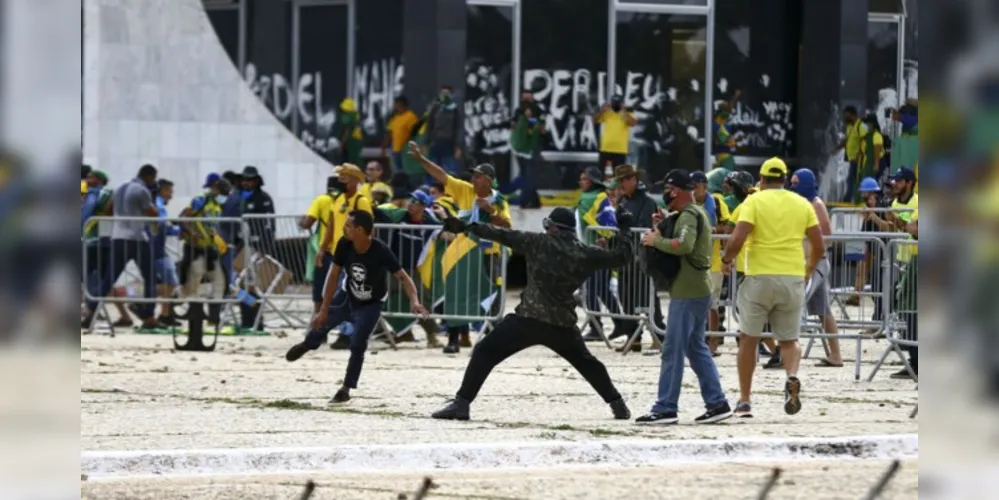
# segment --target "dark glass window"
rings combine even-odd
[[[380,147],[385,137],[385,125],[393,110],[393,99],[403,92],[402,42],[403,32],[403,0],[364,0],[356,2],[356,56],[353,74],[353,94],[361,113],[365,135],[365,146],[370,147]]]
[[[497,170],[499,181],[509,180],[509,160],[510,122],[513,108],[517,104],[510,101],[513,76],[512,58],[513,28],[513,8],[506,7],[467,5],[466,63],[465,68],[465,94],[463,112],[466,134],[466,152],[473,157],[475,163],[490,162]]]
[[[702,16],[684,16],[642,13],[618,12],[617,17],[616,86],[624,100],[624,105],[633,112],[638,123],[632,130],[632,139],[629,145],[629,156],[646,170],[649,179],[661,179],[670,168],[702,170],[705,105],[704,83],[706,64],[706,18]]]
[[[620,3],[656,4],[657,5],[675,5],[698,6],[705,6],[708,4],[708,0],[620,0]]]
[[[301,141],[328,160],[333,161],[336,152],[333,148],[337,130],[334,126],[341,101],[346,95],[347,63],[347,37],[348,7],[344,5],[309,5],[299,7],[299,42],[298,85],[295,94],[297,103],[296,108],[299,137]]]
[[[245,52],[246,62],[242,75],[253,92],[276,117],[290,130],[293,123],[292,115],[295,108],[293,91],[291,34],[292,30],[291,2],[279,0],[261,0],[246,2]]]
[[[547,132],[543,151],[597,151],[598,135],[593,123],[593,115],[606,100],[607,34],[608,0],[546,0],[522,2],[522,87],[534,90],[536,99],[548,111]]]
[[[731,101],[736,90],[741,93],[732,110],[727,127],[736,138],[737,155],[755,157],[794,156],[797,89],[801,15],[800,0],[759,0],[752,2],[717,2],[714,62],[714,106]]]
[[[911,0],[868,0],[868,12],[875,13],[902,13],[902,3]]]
[[[240,20],[238,2],[231,7],[221,8],[206,8],[207,15],[222,46],[235,66],[239,64],[238,58],[239,46],[239,24]]]
[[[886,129],[892,124],[889,117],[890,109],[898,108],[898,24],[893,22],[868,22],[867,76],[867,89],[866,94],[869,111],[877,114],[882,130]]]

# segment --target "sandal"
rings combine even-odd
[[[836,364],[831,362],[827,359],[823,358],[818,361],[814,366],[816,367],[829,368],[840,368],[844,366],[843,363]]]

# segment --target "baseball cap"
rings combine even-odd
[[[694,187],[694,182],[691,178],[690,174],[684,169],[672,169],[666,176],[664,180],[664,185],[674,186],[675,187],[684,190],[692,190]]]
[[[495,179],[496,175],[495,170],[493,166],[487,163],[481,164],[472,169],[472,174],[478,174],[486,176],[491,179]]]
[[[916,182],[916,176],[913,170],[906,167],[902,167],[899,171],[892,175],[891,180],[894,181],[905,181]]]
[[[210,187],[220,180],[221,177],[216,173],[209,173],[206,177],[203,187],[206,188]]]
[[[690,177],[691,181],[695,184],[708,184],[709,182],[706,174],[702,171],[695,171],[690,173]]]
[[[105,184],[109,183],[109,178],[106,172],[102,170],[98,169],[93,169],[89,174],[98,178]]]
[[[777,157],[773,157],[765,161],[760,168],[760,175],[763,177],[776,177],[785,176],[789,173],[787,167],[784,161]]]
[[[419,203],[427,207],[433,205],[434,201],[430,195],[422,191],[417,190],[410,194],[410,200],[413,202]]]

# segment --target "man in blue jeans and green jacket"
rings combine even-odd
[[[707,411],[695,419],[694,423],[715,423],[731,417],[732,412],[720,384],[718,371],[706,342],[705,333],[711,301],[711,285],[709,275],[711,256],[711,223],[705,211],[696,204],[693,196],[694,182],[687,170],[676,169],[669,172],[664,183],[663,200],[670,211],[677,214],[670,234],[664,236],[658,228],[643,235],[641,244],[680,258],[679,272],[669,284],[670,297],[663,348],[657,400],[649,413],[636,419],[638,424],[674,424],[678,422],[678,403],[684,369],[684,358],[689,359],[692,369],[699,379],[700,389]],[[657,214],[654,223],[657,227],[661,216]]]

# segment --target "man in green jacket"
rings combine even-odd
[[[694,423],[714,423],[731,417],[732,412],[721,386],[718,371],[705,339],[705,330],[711,302],[711,287],[709,275],[711,256],[711,223],[705,211],[695,203],[693,196],[694,183],[687,170],[675,169],[667,174],[664,185],[663,198],[668,208],[678,214],[671,234],[663,235],[656,229],[643,235],[641,244],[678,257],[680,261],[679,272],[669,285],[670,297],[659,381],[657,400],[649,413],[635,420],[640,424],[674,424],[678,422],[677,410],[684,369],[684,357],[688,358],[692,369],[699,379],[702,397],[707,411],[695,419]]]

